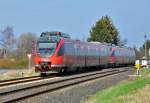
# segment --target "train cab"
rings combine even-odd
[[[40,36],[37,42],[36,51],[35,58],[34,56],[35,69],[36,71],[45,72],[50,70],[51,69],[56,67],[57,66],[63,65],[62,53],[63,45],[63,38],[70,38],[69,35],[65,34],[66,33],[56,32],[43,32]]]

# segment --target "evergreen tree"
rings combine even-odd
[[[119,33],[117,29],[112,22],[110,18],[111,17],[105,16],[104,16],[99,20],[97,21],[95,25],[91,28],[90,33],[90,38],[88,38],[88,41],[93,41],[104,42],[111,43],[117,45],[118,45],[118,44],[120,40]]]

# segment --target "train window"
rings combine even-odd
[[[84,55],[85,57],[86,53],[84,46],[81,50],[82,52],[81,51],[82,55],[83,57]]]
[[[116,56],[119,56],[119,53],[117,49],[116,52]]]
[[[119,52],[119,56],[122,56],[122,50],[121,49],[117,52]]]
[[[116,50],[116,56],[119,56],[119,50]]]
[[[103,56],[105,56],[105,48],[103,46]]]
[[[64,45],[62,45],[59,50],[57,55],[60,56],[62,56],[64,53]]]
[[[114,50],[114,56],[119,56],[117,54],[117,50]]]
[[[122,56],[122,50],[120,48],[119,52],[119,56]]]
[[[113,50],[111,56],[115,56],[115,52]]]
[[[77,55],[80,56],[81,56],[81,48],[79,48],[81,47],[77,48]]]
[[[77,48],[72,45],[74,44],[70,43],[65,43],[64,45],[64,49],[65,55],[74,55],[74,53],[77,53]]]
[[[110,53],[110,48],[108,46],[107,51],[107,55],[111,54]]]

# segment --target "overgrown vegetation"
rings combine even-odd
[[[28,59],[18,59],[11,58],[7,59],[0,59],[0,68],[6,69],[4,68],[8,69],[12,69],[10,68],[15,69],[19,69],[24,68],[22,69],[27,68],[28,68]],[[32,62],[32,64],[33,64],[33,63]]]
[[[146,86],[147,85],[149,85],[150,88],[150,76],[147,75],[150,75],[150,69],[142,69],[141,72],[142,76],[137,78],[135,79],[137,80],[129,81],[124,81],[115,86],[114,86],[110,88],[97,93],[95,93],[97,94],[93,96],[88,100],[84,102],[87,103],[137,103],[137,102],[130,102],[130,99],[132,98],[126,98],[124,97],[128,97],[133,95],[140,89]],[[139,101],[138,103],[141,103]]]

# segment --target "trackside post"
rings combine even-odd
[[[136,60],[135,62],[136,74],[137,75],[139,76],[140,74],[140,69],[141,67],[140,60]]]
[[[32,54],[30,53],[27,54],[28,58],[28,68],[30,71],[31,59]]]

